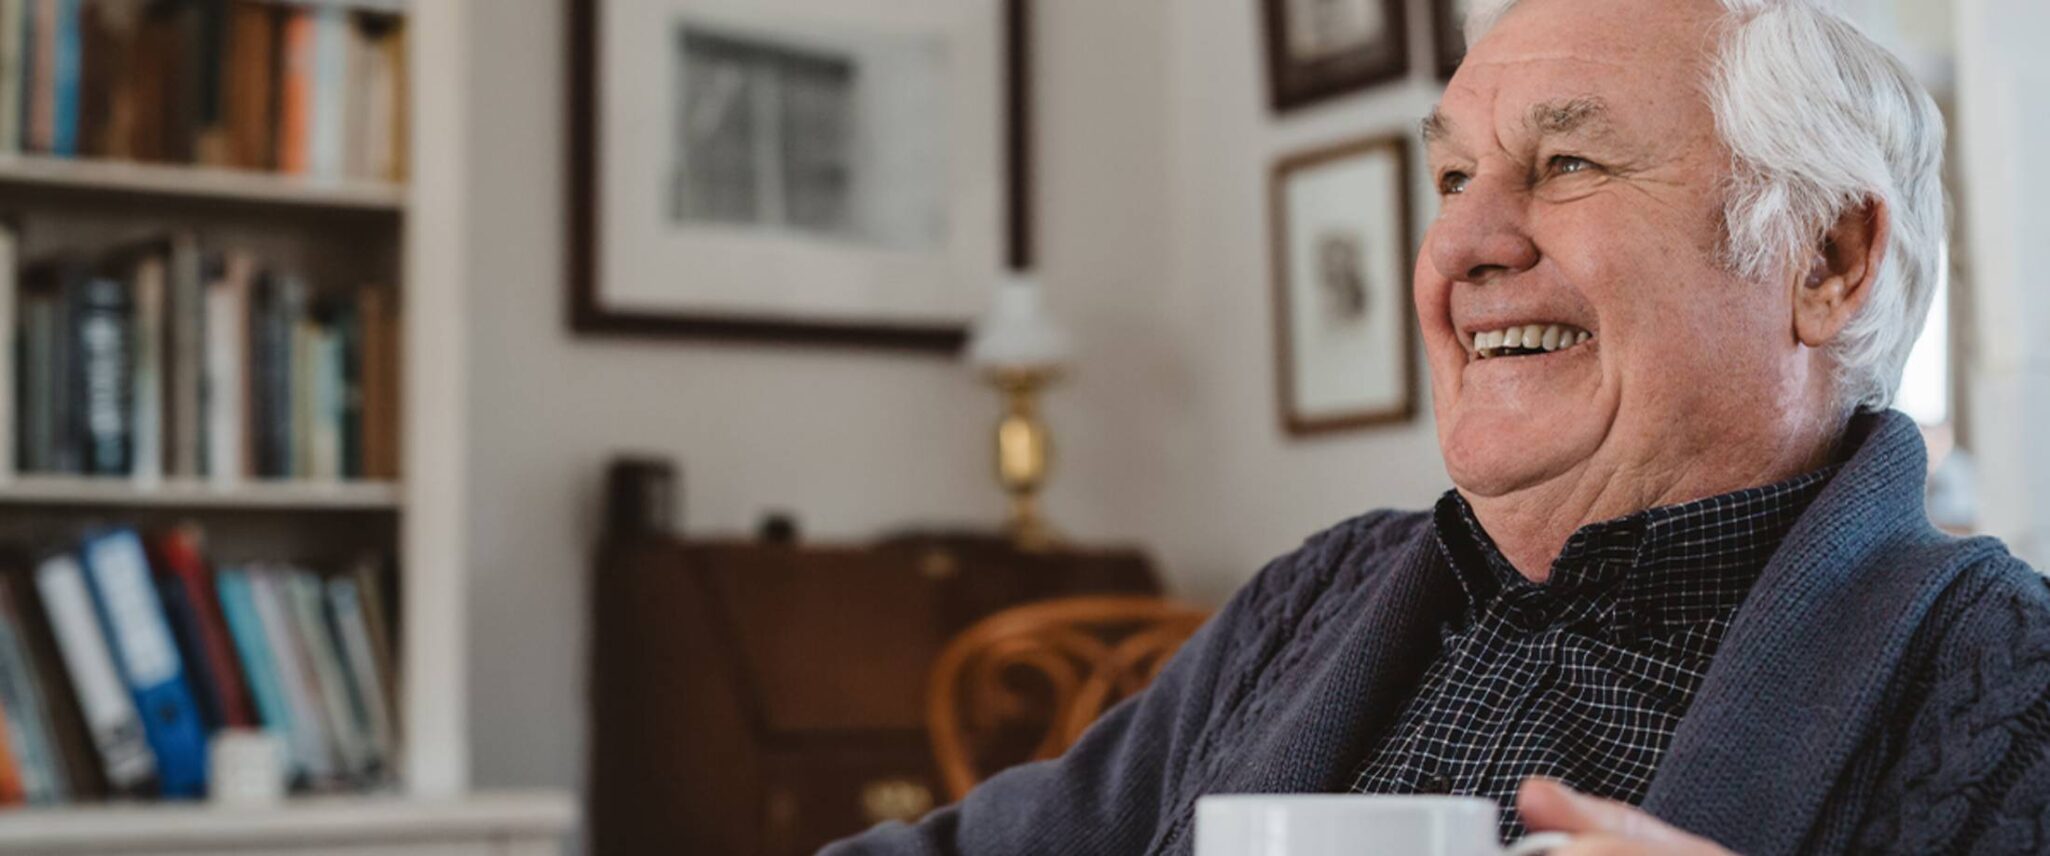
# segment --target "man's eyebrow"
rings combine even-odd
[[[1435,108],[1421,121],[1420,126],[1423,141],[1427,144],[1437,143],[1449,137],[1451,133],[1451,122],[1440,109]]]
[[[1608,107],[1604,99],[1589,96],[1562,101],[1542,102],[1530,106],[1525,118],[1526,127],[1540,136],[1559,136],[1585,131],[1596,135],[1609,130]]]

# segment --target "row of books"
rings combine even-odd
[[[197,797],[207,793],[208,737],[222,728],[262,728],[279,737],[295,789],[369,789],[389,784],[398,751],[387,588],[376,563],[362,563],[346,573],[323,575],[288,565],[207,566],[197,529],[181,526],[145,537],[131,529],[109,529],[89,536],[75,549],[0,567],[0,804],[57,804],[106,798]]]
[[[265,0],[0,0],[0,151],[239,167],[318,176],[403,180],[405,172],[406,47],[403,18],[325,5],[282,4]]]
[[[13,314],[16,358],[15,467],[19,472],[188,479],[391,479],[397,476],[397,312],[390,289],[379,287],[318,291],[305,275],[263,267],[248,252],[211,250],[189,233],[114,248],[96,259],[65,255],[22,265],[19,290],[0,290],[0,318]],[[0,273],[17,243],[0,229]]]

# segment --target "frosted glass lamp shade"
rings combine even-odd
[[[998,286],[990,309],[976,324],[969,344],[967,358],[970,365],[983,370],[1038,370],[1058,368],[1069,359],[1071,345],[1067,334],[1046,310],[1043,293],[1037,284],[1027,279],[1012,276]]]

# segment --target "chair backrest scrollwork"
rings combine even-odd
[[[1034,603],[996,613],[975,624],[951,641],[936,660],[928,696],[928,721],[936,762],[951,797],[957,800],[1000,765],[1056,757],[1077,741],[1092,723],[1115,703],[1144,689],[1209,616],[1203,609],[1155,597],[1085,596]]]

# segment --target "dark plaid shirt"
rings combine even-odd
[[[1787,532],[1834,472],[1833,467],[1778,484],[1650,510],[1580,529],[1566,542],[1546,584],[1531,583],[1504,558],[1456,491],[1436,504],[1435,530],[1441,548],[1469,603],[1462,621],[1444,628],[1442,651],[1381,743],[1364,762],[1351,790],[1366,793],[1444,793],[1490,797],[1502,805],[1501,832],[1505,840],[1524,831],[1513,804],[1517,788],[1530,775],[1557,778],[1583,792],[1636,804],[1644,798],[1655,770],[1740,603]]]

